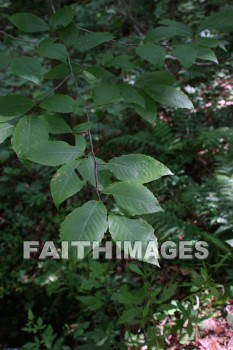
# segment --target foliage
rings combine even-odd
[[[11,316],[1,321],[1,327],[8,336],[1,341],[17,346],[24,343],[23,349],[53,348],[58,349],[137,348],[166,349],[168,337],[174,334],[184,346],[195,340],[197,327],[211,312],[223,307],[227,298],[232,296],[231,247],[224,242],[232,239],[232,134],[231,117],[227,104],[230,100],[229,77],[232,66],[229,60],[229,34],[223,34],[231,29],[226,16],[231,15],[231,7],[219,12],[219,4],[192,2],[178,4],[178,11],[172,12],[172,4],[168,1],[153,4],[140,1],[134,9],[127,5],[123,14],[114,1],[90,1],[82,5],[71,3],[54,14],[44,16],[41,7],[16,1],[13,5],[10,20],[19,31],[9,24],[9,18],[3,18],[7,31],[23,42],[3,35],[0,59],[1,76],[7,83],[1,88],[0,107],[0,139],[3,144],[0,153],[0,158],[4,165],[1,177],[1,207],[2,255],[6,260],[1,272],[2,315],[12,313],[11,302],[17,320],[7,332],[7,320],[12,321]],[[36,259],[26,262],[22,260],[22,239],[58,240],[58,227],[61,220],[61,239],[77,239],[76,223],[81,223],[91,212],[93,216],[82,232],[86,237],[100,242],[104,237],[122,241],[139,237],[146,242],[149,237],[160,242],[170,238],[178,242],[183,238],[193,240],[204,239],[210,243],[210,256],[206,263],[173,261],[168,265],[160,260],[161,270],[142,262],[93,262],[88,254],[85,261],[75,262],[40,261]],[[10,136],[13,149],[26,169],[16,161],[9,147]],[[51,177],[50,187],[53,201],[60,211],[58,215],[48,192]],[[109,233],[107,229],[105,206],[109,215]],[[224,26],[219,25],[219,17],[224,19]],[[10,56],[5,54],[6,48],[11,48]],[[205,18],[213,11],[219,13]],[[97,224],[97,230],[93,230],[92,223]],[[199,30],[212,29],[204,33]]]

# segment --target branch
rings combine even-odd
[[[98,200],[101,201],[100,193],[98,187],[99,187],[98,172],[98,166],[97,161],[95,155],[93,143],[92,136],[90,129],[89,128],[88,133],[91,149],[91,153],[93,157],[94,162],[95,174],[95,179],[96,185],[95,189],[97,194]],[[68,63],[70,70],[71,75],[74,81],[75,86],[76,88],[77,94],[83,101],[83,99],[80,93],[79,87],[77,81],[73,72],[73,70],[70,57],[68,52],[68,54],[67,59],[68,57]],[[90,117],[89,112],[85,104],[84,103],[84,107],[87,118],[88,123],[89,123],[91,118]]]
[[[29,43],[36,45],[38,43],[31,41],[15,37],[11,35],[4,31],[0,30],[0,33],[10,38],[15,40],[24,42]]]

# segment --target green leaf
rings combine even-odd
[[[133,103],[142,107],[145,107],[145,103],[144,99],[135,86],[128,84],[124,83],[126,84],[121,84],[120,87],[121,95],[124,100],[129,103]]]
[[[44,165],[53,166],[57,166],[62,165],[74,160],[83,155],[79,148],[75,146],[71,146],[65,142],[61,141],[48,141],[46,142],[42,142],[31,147],[28,157],[28,159],[36,163]]]
[[[191,46],[187,44],[183,44],[185,45],[178,45],[174,48],[173,49],[173,53],[174,55],[180,62],[185,68],[190,68],[195,61],[197,57],[197,53],[195,49]]]
[[[109,230],[114,241],[123,243],[127,241],[128,242],[132,243],[132,249],[133,247],[133,243],[140,242],[141,247],[140,248],[140,253],[138,254],[132,250],[131,252],[129,251],[131,257],[140,260],[159,266],[158,261],[158,247],[157,240],[154,234],[154,231],[151,225],[150,225],[145,221],[141,219],[129,219],[123,216],[114,215],[110,214],[108,219],[109,225]],[[149,242],[151,242],[154,244],[154,248],[156,248],[154,256],[146,256],[146,253]],[[121,246],[124,248],[124,245]]]
[[[0,126],[0,144],[4,142],[12,133],[14,128],[14,125],[12,125],[8,123],[1,123]]]
[[[75,135],[75,144],[83,154],[86,148],[86,141],[84,137],[80,135]]]
[[[137,274],[142,276],[143,278],[144,276],[144,274],[143,273],[135,263],[130,263],[128,266],[130,270],[136,273]]]
[[[103,82],[99,84],[96,84],[93,90],[93,98],[96,105],[98,106],[112,103],[119,99],[120,99],[120,91],[119,86],[112,83]]]
[[[146,90],[149,95],[157,102],[161,104],[169,107],[180,108],[192,109],[194,108],[192,103],[189,99],[187,95],[173,87],[164,85],[154,85],[154,87],[149,87],[151,88]]]
[[[161,177],[167,175],[172,175],[171,171],[163,164],[151,157],[141,154],[133,154],[129,155],[125,155],[111,159],[107,164],[108,167],[118,179],[122,181],[135,182],[141,184],[150,182],[160,178]]]
[[[120,325],[121,324],[126,324],[133,325],[139,323],[140,323],[140,321],[136,319],[139,318],[140,320],[142,316],[143,308],[142,307],[134,307],[133,309],[129,309],[124,311],[120,317],[117,323]]]
[[[175,79],[169,72],[165,71],[159,71],[155,72],[147,73],[141,75],[137,80],[136,83],[136,85],[144,89],[145,87],[149,87],[160,84],[168,85],[172,85],[175,83]]]
[[[170,20],[164,20],[159,23],[167,26],[165,27],[160,27],[150,30],[147,35],[145,41],[148,42],[156,42],[161,41],[165,39],[169,39],[176,36],[187,37],[191,36],[192,32],[190,28],[186,25],[185,24]]]
[[[48,139],[48,131],[44,123],[36,116],[23,116],[16,125],[13,133],[12,142],[12,146],[16,153],[18,158],[23,159],[27,158],[32,146],[40,143]]]
[[[104,43],[109,41],[113,39],[114,38],[110,33],[106,32],[97,32],[95,33],[90,33],[80,36],[77,40],[76,44],[76,48],[82,52],[84,52],[97,46]]]
[[[58,26],[62,26],[65,27],[72,21],[73,17],[73,12],[71,7],[66,6],[56,11],[56,13],[52,15],[49,21],[49,24],[54,28]]]
[[[68,198],[78,192],[82,189],[86,182],[86,180],[80,180],[76,172],[77,165],[79,164],[80,160],[76,161],[73,161],[61,167],[55,174],[52,179],[50,184],[51,194],[54,202],[57,208],[59,208],[60,204]]]
[[[218,64],[218,60],[214,52],[214,51],[209,48],[203,47],[196,45],[194,47],[197,53],[197,58],[201,59],[202,60],[208,60],[213,62],[217,64]]]
[[[192,31],[190,27],[187,25],[181,22],[178,22],[173,20],[165,19],[166,20],[162,20],[158,23],[175,29],[179,29],[180,32],[183,32],[183,35],[187,36],[191,36],[192,35]]]
[[[12,62],[11,67],[13,72],[19,76],[35,83],[35,84],[39,84],[41,79],[42,73],[42,68],[40,63],[37,59],[30,57],[24,56],[23,56],[15,58]]]
[[[119,182],[111,185],[103,190],[103,193],[113,195],[116,202],[119,207],[127,211],[131,215],[138,215],[157,212],[164,210],[160,206],[157,200],[153,194],[147,188],[140,184],[135,184],[123,182]]]
[[[42,42],[37,49],[38,54],[43,57],[51,59],[53,59],[61,61],[66,62],[68,54],[65,46],[61,44],[53,43],[49,42],[45,41],[47,42]]]
[[[92,125],[93,127],[93,122],[85,122],[87,123],[82,123],[74,127],[74,132],[77,133],[84,133],[91,129]]]
[[[154,44],[148,43],[142,46],[137,48],[136,51],[139,56],[144,59],[156,66],[160,68],[163,64],[165,59],[166,53],[165,49],[162,47]]]
[[[66,218],[61,225],[60,234],[60,239],[63,241],[88,241],[95,242],[93,241],[101,242],[107,229],[107,212],[105,206],[100,202],[92,200],[87,202],[82,206],[72,211]]]
[[[131,61],[132,60],[132,56],[126,55],[118,55],[120,56],[116,56],[113,58],[108,62],[106,64],[107,67],[114,67],[120,69],[121,69],[126,72],[127,72],[135,68],[136,67],[136,63]]]
[[[8,95],[4,96],[0,96],[0,115],[3,116],[10,116],[14,117],[18,116],[27,112],[32,108],[34,104],[28,97],[19,95]]]
[[[199,37],[198,39],[197,37],[196,44],[198,45],[206,47],[217,47],[219,44],[219,40],[215,38],[211,37]]]
[[[147,302],[147,303],[143,309],[143,317],[145,317],[149,314],[150,310],[150,302]]]
[[[10,55],[4,53],[0,53],[0,70],[1,70],[7,67],[10,63],[11,59]]]
[[[110,178],[111,174],[109,170],[106,167],[105,162],[98,158],[94,160],[93,156],[90,156],[84,160],[78,167],[78,170],[82,176],[84,178],[88,180],[90,184],[96,187],[96,169],[95,160],[96,160],[97,164],[98,178],[98,189],[101,191],[105,187],[109,185],[110,183]]]
[[[62,63],[53,67],[45,76],[46,79],[63,79],[68,76],[70,75],[70,70],[68,64]]]
[[[47,127],[49,133],[54,134],[59,134],[72,133],[72,129],[70,127],[60,116],[50,115],[45,115],[38,117],[42,120],[43,120]]]
[[[74,23],[72,22],[66,27],[61,29],[60,34],[61,39],[62,39],[66,46],[75,46],[77,40],[79,36],[79,31],[76,27]]]
[[[55,94],[55,95],[47,97],[40,105],[40,107],[47,110],[51,112],[64,113],[72,113],[74,108],[74,101],[70,96],[61,94]]]
[[[172,283],[168,288],[164,288],[160,297],[158,301],[159,305],[161,302],[161,304],[167,301],[176,293],[177,289],[177,283]]]
[[[9,121],[11,121],[17,118],[18,117],[12,116],[7,117],[5,116],[0,116],[0,123],[5,123]]]
[[[139,106],[139,107],[136,108],[137,113],[145,120],[150,123],[150,124],[155,125],[155,122],[157,118],[157,107],[153,112]]]
[[[47,31],[49,28],[48,24],[42,19],[39,17],[33,14],[29,13],[16,13],[10,17],[10,21],[20,30],[24,32],[32,33],[39,32]]]
[[[212,30],[212,29],[216,29],[221,31],[228,32],[233,31],[233,20],[232,22],[233,14],[233,10],[232,8],[228,8],[212,15],[204,19],[201,23],[198,29],[198,32],[201,32],[207,29]]]
[[[110,72],[101,67],[97,65],[93,65],[89,67],[87,67],[85,71],[91,74],[94,78],[99,79],[105,79],[112,78],[113,76]]]
[[[139,115],[145,120],[153,125],[155,125],[155,122],[157,118],[157,105],[152,98],[148,95],[142,90],[140,88],[140,91],[144,98],[145,102],[145,108],[138,106],[136,106],[136,110]]]

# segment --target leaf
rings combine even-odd
[[[145,120],[153,125],[154,125],[157,118],[157,107],[154,111],[154,112],[148,110],[139,106],[139,107],[136,108],[137,113]]]
[[[133,292],[128,290],[128,289],[127,285],[122,285],[117,291],[117,292],[113,294],[111,299],[121,304],[128,305],[142,305],[140,304],[144,301],[144,297],[140,291],[135,291]],[[130,268],[130,263],[129,266]]]
[[[63,241],[69,241],[67,242],[76,241],[88,241],[95,242],[93,241],[101,242],[107,229],[107,212],[105,206],[100,202],[92,200],[87,202],[82,206],[72,211],[65,219],[61,225],[60,234],[60,239]]]
[[[10,63],[11,59],[10,55],[4,53],[0,53],[0,70],[1,70],[7,67]]]
[[[47,97],[40,105],[40,107],[47,110],[51,112],[64,113],[72,113],[73,111],[74,105],[74,101],[70,96],[61,94],[55,94],[55,95]]]
[[[42,72],[42,68],[40,63],[37,59],[30,57],[24,56],[23,56],[15,58],[12,62],[11,67],[13,72],[19,76],[35,83],[35,84],[39,84],[41,79]]]
[[[45,123],[49,133],[54,134],[59,134],[72,133],[72,128],[71,130],[70,126],[65,122],[66,121],[59,116],[51,115],[43,115],[39,117]]]
[[[146,90],[146,91],[155,101],[160,103],[161,104],[169,107],[180,108],[192,109],[194,108],[192,103],[188,97],[187,95],[173,87],[164,85],[154,85],[154,87],[149,87],[151,88]]]
[[[80,135],[75,135],[75,144],[83,154],[86,148],[86,141],[84,137]]]
[[[76,48],[82,52],[84,52],[97,46],[104,43],[109,41],[113,39],[114,38],[110,33],[106,32],[97,32],[95,33],[90,33],[80,36],[77,40],[76,44]]]
[[[79,148],[75,146],[71,146],[65,142],[61,141],[48,141],[46,142],[42,142],[31,147],[29,154],[27,158],[32,161],[39,164],[51,166],[57,166],[62,165],[74,160],[83,155]]]
[[[155,125],[155,122],[157,118],[157,105],[151,97],[142,90],[140,88],[140,91],[144,98],[145,102],[145,108],[138,106],[136,106],[136,110],[139,115],[145,120],[153,125]]]
[[[145,221],[141,219],[129,219],[123,216],[114,215],[110,214],[108,219],[109,225],[109,230],[114,241],[119,242],[130,242],[133,248],[135,242],[141,242],[139,245],[139,249],[141,256],[137,254],[137,250],[134,252],[129,250],[130,257],[140,260],[159,266],[158,261],[158,246],[156,236],[155,238],[153,227]],[[155,250],[154,256],[146,257],[146,253],[149,242],[153,242]],[[124,243],[121,248],[125,248]]]
[[[142,107],[145,107],[145,103],[144,99],[140,93],[138,92],[136,87],[132,85],[128,84],[124,83],[126,84],[121,84],[120,87],[121,95],[124,100],[129,103],[133,103]]]
[[[142,316],[143,307],[134,307],[133,309],[129,309],[124,311],[120,317],[117,323],[120,325],[121,324],[126,324],[133,325],[141,322],[137,320],[137,316],[140,320]]]
[[[197,55],[196,51],[192,46],[185,44],[183,45],[178,45],[173,49],[173,53],[174,55],[180,62],[185,68],[190,68],[195,61],[197,57]]]
[[[184,36],[192,36],[192,32],[191,28],[187,25],[181,22],[178,22],[173,20],[165,19],[166,20],[162,20],[158,23],[167,26],[171,28],[177,29],[181,32],[179,33],[183,33]]]
[[[20,30],[24,32],[32,33],[39,32],[47,31],[49,28],[48,24],[42,19],[39,17],[33,14],[29,13],[15,13],[10,17],[10,21]]]
[[[218,60],[214,52],[214,51],[209,48],[203,47],[196,45],[194,46],[197,53],[197,58],[201,59],[202,60],[208,60],[213,62],[217,64],[218,64]]]
[[[160,297],[158,301],[155,302],[161,304],[167,301],[176,293],[177,289],[177,283],[172,283],[168,288],[164,288]]]
[[[113,184],[103,190],[103,193],[113,195],[116,202],[119,207],[124,209],[131,215],[138,215],[157,212],[164,210],[160,206],[155,196],[147,188],[140,184],[135,184],[123,182],[119,182],[114,184]]]
[[[147,303],[143,309],[143,317],[145,317],[149,314],[150,310],[150,302],[147,302]]]
[[[54,28],[58,26],[62,26],[65,27],[72,21],[73,17],[73,12],[71,7],[69,7],[67,6],[60,9],[50,17],[49,24]]]
[[[120,99],[120,91],[119,86],[112,83],[103,82],[99,84],[96,84],[93,90],[93,97],[94,101],[97,106],[103,105],[115,102],[116,100]]]
[[[62,63],[53,67],[45,76],[46,79],[63,79],[68,76],[70,75],[70,70],[68,64]]]
[[[1,123],[0,126],[0,144],[4,142],[12,133],[14,128],[14,125],[12,125],[8,123]]]
[[[93,127],[93,122],[85,122],[87,123],[82,123],[74,127],[75,134],[76,133],[84,133],[91,129],[92,125]]]
[[[175,83],[175,79],[169,72],[165,71],[158,71],[156,72],[146,73],[141,75],[137,80],[136,83],[136,85],[143,88],[153,86],[154,84],[159,85],[157,84],[172,85]]]
[[[197,37],[196,43],[197,45],[207,47],[217,47],[219,44],[219,40],[215,38],[211,37],[199,37],[198,39]]]
[[[113,58],[108,62],[106,64],[107,67],[114,67],[120,69],[121,69],[126,72],[127,72],[135,68],[136,67],[136,63],[131,61],[132,60],[132,56],[128,55],[118,55]]]
[[[90,184],[96,187],[96,169],[95,162],[93,156],[90,156],[84,160],[78,167],[78,170],[82,176],[84,178],[88,180]],[[98,189],[101,191],[105,187],[109,185],[110,183],[110,178],[111,174],[109,170],[106,168],[105,164],[101,159],[97,158],[95,158],[95,159],[97,163],[98,179]]]
[[[82,189],[86,182],[86,180],[80,180],[76,172],[77,165],[79,164],[80,160],[76,161],[74,161],[67,163],[69,164],[64,165],[59,169],[58,170],[53,177],[50,184],[51,194],[54,202],[57,208],[59,208],[60,204],[68,198],[78,192]]]
[[[162,66],[164,62],[166,54],[166,52],[164,48],[155,44],[147,43],[142,46],[137,48],[136,51],[138,55],[142,58],[146,60],[152,64],[158,67]]]
[[[158,27],[154,29],[150,30],[146,36],[145,42],[156,42],[161,41],[165,39],[169,39],[176,36],[187,37],[191,36],[192,32],[190,28],[186,25],[185,24],[174,21],[169,20],[165,20],[160,22],[160,24],[168,25],[165,27]]]
[[[3,116],[10,116],[14,117],[18,116],[27,112],[32,108],[34,104],[28,97],[19,95],[7,95],[3,96],[0,96],[0,115]]]
[[[42,42],[37,49],[38,54],[43,57],[51,59],[55,59],[61,61],[66,62],[68,54],[65,46],[61,44],[53,43],[45,41],[47,42]]]
[[[232,22],[233,14],[233,8],[229,8],[209,16],[202,21],[198,29],[198,32],[201,32],[207,29],[210,30],[215,29],[226,32],[229,32],[233,30],[233,20]]]
[[[18,117],[12,116],[7,117],[5,116],[0,116],[0,123],[5,123],[9,121],[11,121],[17,118]]]
[[[136,273],[137,274],[142,276],[143,278],[144,276],[144,274],[143,273],[135,263],[130,263],[128,266],[130,270]]]
[[[61,29],[60,34],[61,39],[62,39],[66,46],[75,46],[77,40],[79,36],[79,31],[76,27],[74,23],[73,22],[66,26],[66,27]]]
[[[125,155],[111,159],[107,164],[108,167],[118,179],[122,181],[135,182],[141,184],[150,182],[160,178],[162,176],[168,175],[172,175],[171,171],[163,164],[151,157],[141,154],[133,154],[129,155]]]
[[[36,116],[23,116],[16,125],[13,133],[12,142],[12,146],[16,153],[19,159],[26,159],[33,145],[38,144],[48,139],[48,131],[46,127],[42,121]]]

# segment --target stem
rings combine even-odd
[[[57,13],[56,12],[54,4],[52,0],[49,0],[50,4],[53,14]]]
[[[101,201],[100,193],[98,189],[99,185],[98,174],[98,166],[97,161],[95,155],[92,136],[90,129],[88,130],[89,142],[90,140],[91,153],[93,157],[94,163],[95,177],[95,181],[96,185],[95,188],[97,195],[99,201]],[[78,96],[83,100],[81,95],[80,92],[79,87],[77,83],[77,81],[73,72],[73,70],[70,57],[68,53],[67,60],[68,58],[68,63],[70,70],[71,75],[74,81],[75,87],[77,92],[77,96]],[[87,108],[85,104],[84,105],[85,113],[87,117],[87,121],[90,122],[90,118],[91,119]]]
[[[40,104],[42,102],[54,92],[60,88],[71,76],[72,75],[69,75],[65,78],[56,86],[47,94],[37,103]]]
[[[32,41],[26,40],[19,38],[13,36],[2,30],[0,30],[0,33],[10,38],[15,40],[24,42],[29,43],[36,45],[36,43]]]

